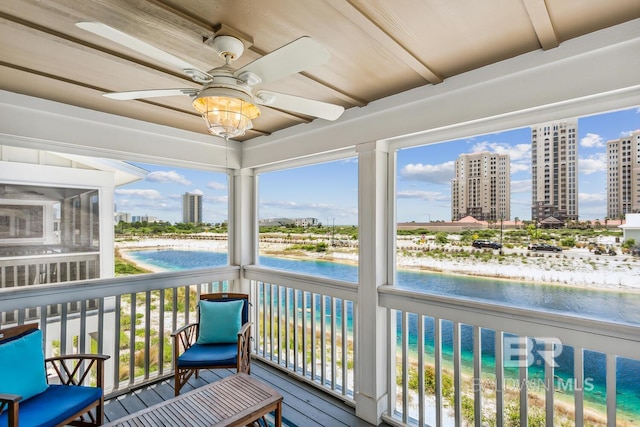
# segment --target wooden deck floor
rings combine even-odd
[[[253,361],[251,367],[251,376],[279,390],[283,397],[283,421],[285,426],[294,427],[311,427],[318,426],[335,427],[346,426],[363,427],[372,425],[355,417],[355,410],[340,400],[302,382],[297,381],[279,370],[257,361]],[[173,380],[169,379],[105,401],[105,422],[114,420],[174,397]],[[202,371],[199,380],[192,377],[187,385],[183,389],[183,393],[205,384],[212,382],[233,374],[233,370],[209,370]]]

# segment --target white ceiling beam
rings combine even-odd
[[[370,36],[383,47],[394,53],[403,62],[428,82],[434,84],[441,83],[444,79],[431,69],[403,46],[390,34],[380,27],[361,9],[356,6],[353,2],[340,0],[328,0],[328,3],[355,25],[360,28]]]
[[[241,150],[240,142],[234,141],[225,142],[222,138],[141,121],[5,91],[0,91],[0,145],[5,145],[82,155],[177,166],[215,171],[240,168]]]
[[[560,43],[554,28],[547,8],[544,0],[523,0],[527,12],[537,37],[543,50],[546,50],[558,47]]]

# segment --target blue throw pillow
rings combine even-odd
[[[42,333],[39,329],[31,332],[20,338],[1,344],[0,345],[0,393],[16,394],[22,396],[23,401],[46,390],[48,386],[46,376],[44,361],[44,355],[42,347]]]
[[[220,302],[215,302],[203,300],[199,304],[200,315],[198,344],[237,343],[237,335],[241,327],[241,315],[244,303],[244,300],[240,300]]]

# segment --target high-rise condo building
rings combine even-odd
[[[532,220],[539,222],[547,218],[552,217],[562,221],[571,220],[578,220],[578,187],[577,178],[578,174],[577,139],[577,119],[554,122],[540,124],[531,128],[532,134],[532,156],[531,160],[532,180]]]
[[[478,220],[489,221],[510,220],[510,160],[507,154],[494,154],[486,152],[472,154],[461,154],[455,162],[455,177],[452,181],[452,220],[458,220],[471,215]]]
[[[640,213],[640,131],[635,131],[628,136],[607,142],[607,218],[620,218],[628,213]]]
[[[202,223],[202,194],[186,193],[183,196],[183,201],[182,205],[183,213],[183,223],[192,223],[197,224]]]

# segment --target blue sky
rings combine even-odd
[[[411,221],[450,220],[451,181],[454,171],[454,163],[459,154],[486,151],[511,155],[511,218],[529,219],[531,198],[530,145],[530,127],[518,129],[402,150],[398,152],[398,169],[397,190],[398,222]],[[259,218],[292,217],[316,217],[322,224],[357,225],[357,161],[356,158],[262,174],[259,178]],[[203,194],[204,222],[220,222],[227,219],[227,180],[225,174],[134,163],[150,172],[145,180],[116,189],[115,201],[119,212],[127,212],[133,215],[148,215],[172,222],[180,222],[182,193],[193,192]],[[640,108],[635,108],[585,117],[578,119],[579,158],[578,169],[579,213],[580,219],[603,219],[606,214],[606,141],[619,138],[640,129]]]

